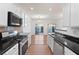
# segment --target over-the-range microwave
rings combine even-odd
[[[22,25],[22,18],[21,18],[17,15],[12,12],[9,11],[8,14],[8,26],[17,26],[15,27],[20,26]]]

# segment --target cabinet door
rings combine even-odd
[[[25,55],[28,48],[28,41],[23,45],[22,50],[22,55]]]
[[[19,16],[20,18],[21,16],[21,9],[19,7],[15,6],[14,5],[15,9],[15,14]]]
[[[53,48],[54,42],[54,38],[49,35],[48,36],[48,45],[51,49],[53,53]]]
[[[23,17],[23,32],[25,32],[30,33],[31,31],[31,20],[29,16],[25,13],[23,15],[24,19]]]
[[[28,48],[31,44],[31,34],[29,34],[28,37]]]
[[[6,52],[2,55],[18,55],[18,44],[17,44],[14,46]]]
[[[22,22],[22,26],[25,27],[25,12],[24,14],[23,10],[21,10],[21,14]]]
[[[51,37],[51,49],[53,53],[54,43],[54,39],[55,38]]]
[[[71,3],[71,27],[79,27],[79,3]]]
[[[51,49],[51,38],[49,34],[48,37],[48,45]]]
[[[70,4],[66,4],[63,9],[63,25],[67,27],[68,26],[70,26]]]
[[[4,4],[0,4],[0,26],[7,26],[7,12],[8,8],[6,7],[9,5],[2,3]]]
[[[69,49],[65,47],[64,48],[64,54],[67,55],[76,55],[74,52]]]
[[[27,32],[31,32],[31,21],[30,17],[26,15],[28,17],[24,20],[27,20],[25,21],[27,25],[26,24],[27,30]]]

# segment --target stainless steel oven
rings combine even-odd
[[[28,47],[28,37],[24,38],[23,38],[21,42],[19,44],[19,54],[21,55],[25,55],[26,51]]]
[[[15,40],[13,35],[11,36],[8,31],[3,31],[5,32],[0,32],[0,51],[7,49],[8,47],[16,43],[18,41]]]

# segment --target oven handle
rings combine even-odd
[[[24,41],[26,42],[21,42],[19,43],[23,46],[28,40]]]

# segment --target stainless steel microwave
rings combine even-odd
[[[17,15],[11,12],[8,12],[8,26],[17,26],[15,27],[20,26],[22,25],[22,18],[21,18]]]

